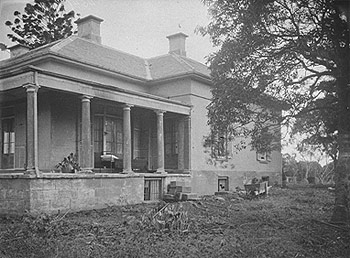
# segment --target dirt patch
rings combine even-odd
[[[0,218],[0,257],[142,257],[284,257],[350,257],[350,235],[349,228],[334,226],[326,222],[330,220],[334,195],[326,189],[312,188],[289,189],[271,188],[268,197],[246,199],[236,193],[217,196],[205,196],[198,201],[134,205],[119,207],[110,207],[106,209],[51,216],[43,215],[35,217],[28,216]]]

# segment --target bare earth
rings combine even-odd
[[[106,209],[75,213],[61,214],[49,216],[45,215],[34,217],[29,216],[0,218],[0,257],[85,257],[250,257],[314,257],[321,258],[350,257],[350,227],[332,225],[328,223],[331,215],[334,195],[327,188],[305,187],[283,189],[276,187],[271,189],[268,197],[248,198],[241,194],[233,193],[224,195],[203,197],[198,201],[175,203],[156,203],[115,207],[110,207]]]

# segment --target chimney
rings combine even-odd
[[[100,44],[101,44],[100,27],[100,23],[104,20],[92,15],[89,15],[74,22],[77,24],[78,28],[78,36]]]
[[[185,46],[185,42],[187,35],[181,32],[175,34],[167,36],[167,37],[169,41],[169,53],[174,53],[182,56],[186,56]]]
[[[16,57],[23,54],[28,52],[30,51],[30,47],[24,45],[18,44],[8,48],[10,51],[10,58]]]

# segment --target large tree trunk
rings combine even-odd
[[[337,93],[339,102],[338,105],[339,110],[338,119],[338,139],[339,155],[337,163],[335,163],[335,205],[331,222],[336,223],[350,223],[350,90],[350,62],[349,41],[345,44],[348,46],[338,53],[340,57],[340,73],[337,79]],[[350,29],[350,6],[348,1],[342,0],[336,0],[334,4],[340,9],[340,13],[346,15],[348,28]],[[339,43],[335,44],[339,46]]]
[[[339,158],[336,165],[335,170],[335,178],[334,176],[335,184],[335,204],[331,221],[333,223],[339,223],[343,224],[346,223],[350,223],[350,210],[349,212],[350,204],[350,134],[341,134],[338,139],[339,145]]]
[[[344,60],[342,74],[337,79],[338,110],[338,140],[339,156],[336,164],[334,182],[335,180],[335,205],[331,222],[336,223],[350,223],[350,150],[350,94],[348,82],[349,81],[348,74],[348,60]]]

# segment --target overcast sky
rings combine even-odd
[[[210,53],[214,51],[211,43],[208,37],[204,37],[194,32],[197,26],[203,26],[208,24],[209,20],[207,9],[200,0],[66,0],[65,6],[68,11],[72,10],[84,17],[91,14],[99,17],[104,20],[101,25],[101,30],[102,44],[109,46],[116,49],[142,57],[151,57],[168,53],[168,41],[165,36],[179,32],[183,32],[189,36],[186,42],[186,48],[187,56],[201,62],[205,62],[205,57]],[[34,1],[26,0],[0,0],[0,41],[8,45],[15,45],[5,36],[12,31],[4,24],[6,20],[14,20],[13,12],[16,10],[23,12],[25,4]],[[8,58],[8,55],[3,52],[0,57],[0,59]]]

